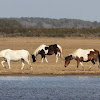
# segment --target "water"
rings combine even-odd
[[[70,76],[64,77],[66,76],[49,77],[27,77],[23,76],[23,77],[12,76],[2,77],[1,75],[0,80],[0,100],[100,100],[100,77],[90,77],[86,76],[82,77],[83,76],[78,77]]]

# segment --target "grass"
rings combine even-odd
[[[64,38],[40,37],[9,37],[3,38],[5,37],[0,37],[0,50],[6,49],[8,48],[16,50],[19,49],[23,49],[27,50],[32,54],[37,47],[42,44],[47,44],[45,45],[54,44],[56,43],[62,46],[63,50],[63,56],[65,57],[75,50],[79,48],[88,49],[92,49],[92,48],[96,49],[100,51],[100,39],[98,38],[79,38],[75,37],[75,38],[70,37]],[[1,63],[0,66],[0,74],[3,75],[22,75],[100,75],[100,71],[99,71],[96,63],[91,70],[92,71],[88,71],[89,67],[90,65],[91,67],[91,62],[83,63],[86,70],[84,71],[83,71],[81,66],[79,66],[79,71],[76,71],[76,61],[74,60],[73,59],[67,68],[64,67],[64,60],[59,59],[59,61],[56,65],[56,59],[55,55],[50,56],[46,56],[49,62],[50,63],[46,63],[44,60],[44,63],[41,63],[41,57],[39,54],[37,57],[37,62],[33,63],[31,58],[31,61],[33,69],[34,70],[30,70],[30,68],[28,64],[25,64],[25,66],[23,70],[21,70],[21,61],[15,62],[11,62],[11,70],[8,69],[8,66],[6,62],[5,64],[6,68],[2,68]],[[4,58],[0,58],[0,63],[3,59]]]

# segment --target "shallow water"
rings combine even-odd
[[[0,79],[0,100],[100,100],[100,77],[90,77],[86,76],[82,77],[83,76],[78,77],[70,76],[66,76],[48,77],[38,77],[40,76],[34,77],[28,77],[24,76],[20,77],[14,76],[1,76]]]

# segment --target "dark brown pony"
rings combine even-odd
[[[58,61],[58,57],[61,57],[62,51],[62,47],[60,45],[56,44],[50,45],[45,45],[43,44],[41,45],[36,49],[32,55],[33,62],[37,61],[36,60],[36,56],[39,54],[40,54],[42,59],[41,61],[42,63],[44,58],[46,61],[47,62],[48,62],[46,56],[44,55],[51,55],[55,54],[56,56],[56,64]]]
[[[89,67],[89,71],[96,62],[97,62],[98,66],[99,69],[100,67],[100,55],[98,50],[92,49],[87,49],[85,50],[81,49],[77,49],[77,50],[73,52],[73,53],[66,57],[65,58],[65,67],[67,67],[72,59],[75,59],[77,62],[77,69],[78,71],[79,62],[82,66],[84,71],[84,67],[82,63],[82,62],[86,62],[91,61],[93,65],[91,66]]]

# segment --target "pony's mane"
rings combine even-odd
[[[37,56],[40,50],[44,49],[45,46],[47,46],[43,44],[41,45],[35,50],[33,54],[35,55],[33,56]]]

